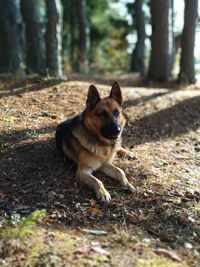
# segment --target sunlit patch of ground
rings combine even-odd
[[[0,264],[16,266],[19,262],[33,264],[55,264],[60,267],[64,261],[76,266],[127,266],[131,264],[137,266],[196,266],[200,261],[200,138],[200,88],[196,86],[180,89],[133,87],[133,82],[126,76],[122,82],[130,87],[122,87],[124,98],[124,112],[127,122],[123,136],[123,145],[136,154],[135,160],[116,157],[115,162],[126,172],[128,179],[136,186],[136,190],[132,195],[122,189],[113,181],[99,173],[96,175],[103,180],[112,197],[112,202],[106,205],[98,202],[92,192],[85,187],[79,187],[75,181],[75,167],[71,162],[63,163],[55,150],[54,135],[57,124],[65,119],[78,113],[84,109],[86,96],[91,80],[77,81],[63,81],[51,79],[36,78],[12,80],[6,78],[0,82],[0,185],[0,229],[1,233],[0,246]],[[20,222],[35,210],[46,209],[46,215],[36,222],[30,233],[20,236],[13,235],[12,227],[20,227]],[[108,95],[110,88],[102,79],[97,86],[102,96]],[[36,236],[40,236],[41,247],[36,247]],[[7,226],[11,235],[4,236]],[[12,224],[13,216],[20,220]],[[111,84],[111,80],[117,80],[116,76],[106,82]],[[71,246],[65,250],[68,240]]]

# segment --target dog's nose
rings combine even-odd
[[[121,130],[121,127],[118,125],[117,124],[116,133],[119,134]]]
[[[111,129],[110,131],[113,136],[115,136],[119,134],[121,130],[121,128],[118,124],[114,124]]]
[[[105,125],[102,129],[102,135],[107,138],[112,139],[117,139],[121,131],[121,128],[119,124],[114,121],[109,121],[109,123]]]

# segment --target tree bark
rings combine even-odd
[[[136,72],[144,73],[145,70],[144,59],[145,40],[146,36],[145,29],[144,14],[142,9],[143,5],[143,0],[136,0],[134,5],[135,11],[135,19],[137,35],[137,40],[136,45],[133,51],[131,59],[131,71]]]
[[[151,0],[151,5],[152,27],[151,48],[151,52],[149,69],[148,76],[149,80],[158,81],[162,82],[168,80],[171,76],[171,72],[173,49],[172,30],[169,26],[172,22],[168,23],[172,18],[170,10],[172,7],[172,0]]]
[[[185,0],[184,21],[184,25],[182,33],[181,48],[182,49],[181,53],[180,70],[179,77],[178,79],[180,83],[187,83],[191,84],[196,82],[195,76],[194,59],[194,50],[195,40],[196,26],[198,14],[198,0]]]
[[[0,73],[19,73],[22,71],[21,64],[22,55],[21,51],[20,36],[20,30],[21,20],[19,2],[18,0],[0,0],[0,34],[1,38],[0,43]]]
[[[48,19],[46,33],[46,65],[48,72],[51,76],[57,76],[61,77],[62,75],[62,60],[61,56],[62,44],[62,32],[63,18],[62,5],[60,1],[61,0],[46,0],[47,12],[47,17]]]
[[[85,0],[76,0],[77,8],[77,15],[79,32],[78,49],[78,54],[79,68],[79,72],[83,73],[87,73],[88,69],[87,71],[86,53],[87,43],[87,36],[86,29],[87,25],[85,13]]]
[[[170,74],[173,75],[173,73],[175,62],[175,58],[176,54],[175,49],[175,44],[174,27],[174,15],[175,17],[174,8],[174,0],[171,0],[170,4],[169,15],[169,42],[171,47],[169,47],[170,56],[169,54],[170,61],[169,65],[170,64],[169,68],[170,70]]]
[[[72,70],[72,71],[77,72],[79,72],[80,67],[79,60],[80,60],[77,55],[77,54],[79,54],[78,44],[79,40],[78,22],[76,18],[77,13],[76,10],[77,9],[76,5],[76,1],[72,0],[70,0],[70,9],[71,11],[69,16],[70,16],[69,22],[70,28],[70,59]],[[78,51],[78,53],[76,52]]]
[[[27,74],[33,73],[37,73],[42,75],[45,74],[45,56],[44,37],[42,31],[42,27],[40,9],[40,4],[39,0],[21,0],[21,7],[24,23],[25,21],[25,25],[26,47],[26,57],[25,55]]]

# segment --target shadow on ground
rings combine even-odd
[[[5,213],[10,214],[16,212],[26,216],[35,210],[45,208],[48,213],[48,220],[52,225],[56,225],[60,222],[71,227],[83,226],[88,227],[103,227],[108,228],[113,224],[123,228],[138,226],[153,236],[172,245],[181,246],[187,240],[189,240],[197,225],[188,220],[187,211],[192,207],[194,199],[198,196],[186,197],[182,202],[183,193],[179,193],[176,188],[159,185],[153,185],[145,186],[145,182],[136,176],[136,184],[138,184],[138,190],[132,194],[128,194],[116,185],[113,187],[114,181],[105,182],[113,198],[112,203],[105,205],[98,202],[95,213],[93,207],[91,207],[91,199],[95,199],[93,193],[89,190],[85,188],[80,190],[75,185],[75,176],[74,165],[70,163],[63,163],[59,157],[55,149],[54,141],[52,137],[45,141],[31,141],[21,145],[20,142],[23,138],[23,133],[18,132],[14,132],[9,135],[1,136],[1,143],[5,145],[4,150],[1,156],[0,166],[1,170],[0,178],[1,188],[1,198],[0,202],[1,216]],[[162,111],[149,117],[141,119],[138,123],[146,128],[154,129],[152,120],[157,120],[161,129],[165,124],[165,117],[170,114],[171,115],[166,122],[171,123],[171,116],[175,116],[175,118],[180,120],[185,119],[185,114],[197,104],[198,110],[199,98],[195,98],[183,102],[169,110]],[[178,134],[185,132],[186,126],[191,128],[196,121],[196,115],[190,123],[186,120],[183,124],[174,124],[173,131]],[[38,133],[48,133],[51,135],[54,131],[54,126],[38,129]],[[10,147],[9,143],[14,139],[18,144]],[[146,141],[156,139],[154,134],[148,137]],[[166,134],[162,134],[162,138],[171,133],[170,129]],[[138,145],[141,141],[138,140]],[[139,130],[141,134],[141,128]]]
[[[22,94],[26,92],[36,91],[48,88],[48,87],[57,85],[61,83],[62,81],[61,79],[55,78],[44,79],[44,78],[37,76],[39,77],[34,77],[32,78],[28,77],[24,77],[24,79],[21,78],[17,80],[12,78],[6,77],[3,79],[1,78],[0,80],[3,86],[0,87],[4,88],[0,90],[0,99],[4,97],[15,95],[17,96]]]
[[[129,144],[132,141],[134,145],[138,145],[144,142],[147,142],[161,140],[165,138],[178,136],[186,133],[192,130],[197,130],[200,126],[200,96],[196,96],[180,102],[171,107],[166,109],[160,110],[147,116],[142,117],[134,122],[129,123],[125,130],[124,135],[126,140],[129,140]],[[132,105],[135,106],[134,99]],[[129,107],[131,104],[131,100],[130,103],[128,102]]]
[[[150,95],[140,97],[132,99],[129,99],[125,101],[124,102],[123,106],[126,110],[126,108],[135,106],[141,103],[144,103],[155,98],[163,96],[171,92],[167,91],[166,92],[162,92],[154,93]]]
[[[73,73],[72,73],[68,75],[68,80],[71,81],[75,81],[88,82],[93,84],[96,83],[103,85],[107,85],[111,86],[116,80],[120,85],[122,87],[136,87],[157,88],[166,88],[174,90],[177,90],[183,87],[183,86],[178,83],[176,79],[171,80],[164,83],[162,81],[162,83],[147,81],[146,76],[139,73],[114,74],[112,73],[101,75],[103,74],[91,75],[84,75]]]

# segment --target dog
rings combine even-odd
[[[119,84],[115,82],[112,87],[109,96],[101,99],[99,93],[94,85],[90,85],[87,97],[85,110],[80,114],[70,119],[65,121],[58,125],[55,136],[56,146],[63,156],[65,156],[73,160],[77,165],[76,179],[90,187],[95,191],[97,199],[108,203],[111,199],[110,193],[105,188],[102,182],[92,174],[97,170],[99,170],[108,176],[118,181],[122,186],[134,191],[134,187],[128,180],[123,170],[113,165],[112,162],[115,156],[118,151],[124,156],[127,152],[121,148],[121,136],[125,123],[125,119],[122,113],[122,107],[123,103],[121,91]]]

